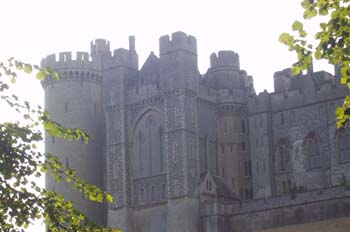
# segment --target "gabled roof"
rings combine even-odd
[[[142,72],[148,72],[152,71],[159,70],[159,58],[152,52],[151,52],[145,62],[140,70]]]
[[[235,194],[235,193],[230,190],[225,184],[220,177],[211,175],[211,173],[207,171],[205,172],[200,174],[201,182],[202,182],[206,179],[207,176],[211,178],[207,178],[213,180],[216,193],[219,198],[223,198],[228,199],[232,201],[240,201],[240,200]]]

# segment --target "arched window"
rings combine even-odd
[[[131,162],[132,169],[132,173],[133,177],[146,177],[159,174],[164,172],[166,168],[165,165],[165,156],[164,138],[163,121],[160,114],[153,112],[148,112],[140,118],[137,122],[134,134],[133,136]]]
[[[320,143],[319,138],[314,132],[310,133],[305,137],[304,146],[304,153],[307,159],[307,166],[309,169],[319,167],[321,164]]]
[[[339,162],[350,162],[350,133],[349,129],[341,129],[337,132],[336,139],[337,153],[337,157]]]
[[[285,139],[281,139],[277,146],[276,153],[276,166],[279,171],[285,171],[289,169],[290,167],[290,143]]]

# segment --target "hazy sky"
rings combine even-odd
[[[220,50],[232,50],[239,53],[241,68],[246,70],[248,74],[253,76],[256,90],[260,92],[267,89],[270,93],[273,89],[273,76],[274,72],[287,68],[295,61],[295,55],[288,51],[286,47],[278,42],[278,36],[283,32],[291,32],[291,25],[295,19],[301,18],[302,13],[299,0],[219,0],[213,1],[197,0],[175,0],[171,1],[161,0],[124,1],[112,0],[91,1],[87,0],[62,0],[58,1],[42,0],[21,1],[17,0],[0,0],[1,5],[0,12],[1,31],[0,42],[0,61],[12,56],[24,61],[38,64],[42,58],[49,54],[64,51],[89,51],[90,41],[97,38],[104,38],[110,40],[112,49],[123,47],[128,48],[128,35],[136,35],[136,48],[139,55],[140,68],[151,51],[158,55],[158,41],[160,36],[180,30],[197,37],[199,68],[201,73],[205,73],[209,65],[209,55]],[[37,82],[29,81],[20,87],[22,92],[26,92],[33,101],[40,102],[43,97],[41,87]]]

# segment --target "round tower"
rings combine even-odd
[[[68,128],[81,128],[91,136],[87,145],[82,141],[69,141],[46,135],[45,140],[45,150],[59,157],[64,166],[75,170],[78,176],[99,187],[103,187],[103,157],[104,127],[103,118],[101,73],[99,69],[99,65],[94,63],[89,60],[89,54],[84,52],[77,52],[76,59],[72,60],[72,54],[68,52],[59,53],[58,61],[55,55],[51,55],[42,60],[41,66],[52,68],[59,73],[60,78],[58,81],[51,78],[45,79],[42,83],[45,93],[45,107],[50,114],[52,119],[57,122]],[[78,208],[92,220],[100,224],[104,223],[103,205],[98,203],[93,203],[83,198],[83,194],[75,191],[66,183],[58,183],[54,182],[50,175],[47,175],[46,182],[47,189],[52,190],[63,195],[65,199],[73,201]]]
[[[240,69],[239,59],[239,55],[232,51],[219,51],[218,54],[214,53],[210,56],[210,68],[208,72],[210,76],[213,80],[214,85],[213,88],[218,89],[240,89],[244,88],[244,84],[245,80],[244,76]]]

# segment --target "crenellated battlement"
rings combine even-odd
[[[210,68],[229,67],[231,67],[238,70],[240,69],[239,59],[239,55],[233,51],[226,50],[224,51],[220,51],[219,50],[218,55],[216,53],[212,53],[210,57]]]
[[[118,48],[113,51],[113,55],[109,58],[111,59],[106,59],[103,64],[103,69],[107,69],[119,66],[130,67],[128,68],[138,69],[138,58],[136,54],[135,56],[135,51],[131,52],[129,50],[122,48]]]
[[[180,50],[185,51],[186,51],[195,55],[197,55],[197,44],[195,36],[187,35],[183,32],[176,32],[171,35],[171,40],[169,36],[170,35],[167,35],[160,37],[160,55],[162,55],[176,51]]]
[[[95,41],[91,41],[90,45],[91,49],[91,56],[93,57],[99,55],[107,55],[107,56],[111,54],[110,47],[110,42],[104,39],[96,39]]]
[[[62,52],[58,54],[58,60],[56,54],[53,54],[49,55],[41,61],[41,67],[48,67],[52,68],[56,70],[65,69],[97,69],[97,65],[92,62],[89,58],[89,53],[87,52],[76,52],[76,56],[74,60],[71,53],[73,52]]]

